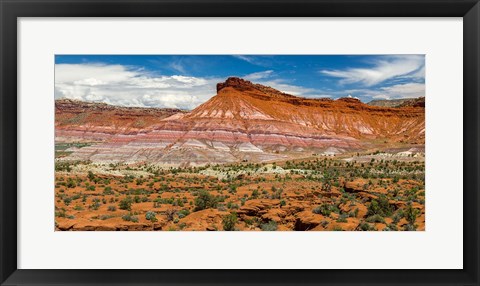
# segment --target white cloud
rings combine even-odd
[[[330,76],[340,78],[340,83],[342,84],[359,83],[368,86],[372,86],[392,78],[409,75],[411,77],[424,77],[424,56],[409,55],[404,56],[394,56],[388,57],[375,61],[373,67],[369,68],[350,68],[343,70],[322,70],[321,73]]]
[[[425,84],[421,83],[405,83],[403,84],[398,84],[390,86],[378,88],[379,89],[354,89],[344,91],[357,97],[368,99],[395,99],[412,98],[425,97]]]
[[[260,72],[252,73],[244,76],[243,78],[254,82],[260,84],[271,87],[285,93],[297,96],[308,97],[318,97],[318,95],[312,93],[318,93],[319,91],[315,89],[302,87],[300,86],[290,84],[284,79],[271,79],[271,77],[275,76],[275,72],[272,70],[267,70]]]
[[[401,98],[416,98],[425,96],[425,84],[421,83],[406,83],[404,84],[399,84],[387,87],[381,88],[378,95],[374,96],[374,98],[396,99]]]
[[[288,94],[297,96],[308,97],[312,97],[311,93],[317,93],[318,91],[314,89],[310,88],[307,88],[295,85],[289,84],[283,80],[281,79],[274,79],[276,80],[261,81],[257,82],[263,85],[269,86],[273,88]]]
[[[179,62],[173,62],[169,64],[169,67],[178,72],[182,73],[186,73],[186,71],[183,65]]]
[[[256,64],[254,58],[250,56],[238,55],[233,55],[233,57],[234,57],[241,60],[245,61],[252,64]]]
[[[84,64],[56,64],[55,69],[55,98],[67,98],[90,101],[95,101],[124,106],[157,107],[163,107],[187,109],[192,109],[204,102],[216,94],[215,84],[223,79],[215,78],[204,78],[175,75],[171,76],[157,76],[141,70],[118,65]]]
[[[255,55],[257,56],[249,55],[231,55],[234,57],[240,60],[242,60],[251,64],[254,65],[262,67],[267,67],[272,66],[272,60],[271,56],[265,55]]]
[[[272,76],[274,72],[273,70],[265,70],[267,71],[258,72],[249,74],[243,77],[243,78],[247,80],[254,81],[261,79],[268,78]]]

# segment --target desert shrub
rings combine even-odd
[[[383,217],[377,214],[376,214],[374,215],[373,215],[367,218],[366,221],[370,223],[385,223],[385,221]]]
[[[372,231],[376,229],[371,225],[369,223],[363,222],[358,226],[360,230],[365,231]]]
[[[63,200],[66,206],[67,205],[68,206],[69,204],[70,206],[70,204],[72,200],[73,199],[69,197],[65,197]]]
[[[223,217],[222,220],[223,229],[226,231],[234,231],[237,220],[237,214],[235,213],[230,213],[230,214]]]
[[[195,211],[203,210],[205,209],[212,208],[216,208],[218,202],[216,198],[205,190],[203,190],[198,193],[198,195],[195,199],[194,204],[195,202]]]
[[[335,206],[332,204],[325,203],[313,209],[313,213],[318,214],[324,215],[325,216],[329,216],[331,213],[336,211],[337,210]]]
[[[244,220],[245,224],[249,226],[254,224],[255,220],[254,222],[254,219],[245,218]]]
[[[145,218],[150,221],[152,222],[156,222],[157,221],[156,214],[156,213],[152,211],[148,211],[145,215]]]
[[[67,217],[66,212],[67,211],[63,208],[59,208],[61,209],[57,209],[55,212],[55,216],[57,217],[61,217],[63,218]]]
[[[177,212],[175,209],[167,209],[165,212],[166,216],[168,221],[173,221],[175,216]]]
[[[359,209],[357,208],[355,208],[355,210],[349,212],[348,215],[350,217],[357,217],[359,212]]]
[[[98,218],[101,220],[106,220],[110,218],[112,218],[115,216],[111,215],[102,215]]]
[[[132,204],[132,199],[129,197],[127,197],[122,200],[121,200],[119,204],[119,208],[123,210],[129,210],[130,212]]]
[[[89,171],[87,176],[90,181],[93,181],[95,178],[95,176],[92,171]]]
[[[134,202],[136,203],[140,203],[141,201],[140,197],[137,195],[135,195],[134,198]]]
[[[167,198],[163,198],[159,197],[154,200],[154,201],[157,205],[168,204],[173,204],[175,200],[173,197]]]
[[[342,214],[338,217],[337,222],[344,223],[348,222],[347,221],[347,216],[349,215],[345,214]]]
[[[322,220],[320,223],[320,225],[324,228],[325,228],[329,225],[329,221],[327,220]]]
[[[285,206],[286,204],[285,200],[281,200],[280,202],[280,206]]]
[[[409,224],[405,224],[403,230],[406,231],[416,231],[416,225]]]
[[[333,231],[343,231],[343,228],[341,226],[337,225],[335,227],[334,225]]]
[[[177,199],[174,203],[173,205],[176,206],[184,207],[182,206],[184,206],[184,202],[179,198],[177,198]]]
[[[276,222],[272,220],[267,223],[261,225],[262,232],[263,231],[276,231],[278,227]]]
[[[398,224],[400,220],[404,217],[404,213],[403,210],[399,209],[401,210],[398,210],[398,211],[394,213],[392,217],[393,221],[392,223],[394,224]]]
[[[115,205],[112,205],[108,206],[108,211],[116,211],[116,206]]]
[[[383,195],[378,197],[378,199],[373,199],[368,208],[367,215],[370,216],[375,215],[379,215],[383,217],[387,217],[392,215],[393,211],[393,207],[389,204],[388,198]]]
[[[409,224],[405,225],[404,230],[409,231],[415,231],[417,227],[417,226],[415,223],[415,222],[417,218],[420,213],[420,210],[413,208],[411,203],[409,203],[404,211],[404,216],[408,223]]]
[[[230,209],[237,209],[239,208],[238,204],[232,203],[230,200],[227,204],[227,208]]]
[[[283,189],[279,188],[278,189],[272,186],[273,195],[272,193],[271,198],[272,199],[281,199],[282,193],[283,193]]]
[[[111,195],[115,193],[113,192],[111,187],[109,186],[108,186],[104,188],[103,194],[106,195]]]
[[[84,209],[81,205],[75,205],[74,210],[80,211]]]
[[[179,218],[183,218],[190,214],[190,211],[187,209],[183,209],[178,212],[178,216]]]
[[[72,178],[68,178],[66,185],[67,188],[74,188],[76,187],[76,183],[74,182]]]
[[[382,231],[397,231],[398,229],[396,225],[394,224],[390,224]]]
[[[100,200],[98,198],[94,198],[91,205],[90,204],[89,208],[94,210],[98,210],[101,204],[100,205]]]
[[[404,216],[409,223],[410,224],[415,224],[416,219],[420,212],[419,210],[412,207],[412,204],[408,204],[407,207],[404,212]]]
[[[134,215],[131,213],[127,214],[126,214],[122,216],[122,218],[124,221],[137,222],[138,222],[138,217]]]
[[[237,191],[237,186],[235,185],[230,185],[229,188],[228,192],[232,194],[235,194]]]

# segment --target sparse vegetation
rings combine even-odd
[[[278,227],[276,222],[272,220],[267,223],[261,225],[262,232],[263,231],[276,231]]]
[[[421,223],[425,200],[423,162],[413,161],[402,161],[370,160],[362,162],[347,162],[340,159],[316,157],[308,160],[300,159],[270,164],[245,161],[239,164],[162,169],[155,166],[145,165],[135,166],[110,163],[106,168],[133,173],[121,177],[97,174],[93,171],[77,174],[72,170],[88,168],[89,162],[56,163],[55,198],[57,225],[61,226],[64,220],[73,220],[91,214],[86,218],[100,224],[104,221],[114,221],[115,217],[120,218],[125,222],[141,223],[137,227],[152,230],[251,230],[274,231],[281,227],[285,229],[318,230],[402,231],[423,230],[425,225]],[[312,225],[308,220],[308,211],[310,216],[321,215],[321,222]],[[212,175],[217,173],[223,175],[218,178]],[[143,175],[130,175],[141,171]],[[119,224],[118,228],[130,228]]]
[[[233,231],[235,230],[235,226],[237,222],[237,214],[235,213],[230,213],[230,214],[223,217],[222,221],[223,229],[226,231]]]

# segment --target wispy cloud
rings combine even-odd
[[[321,70],[320,72],[325,75],[333,77],[340,78],[340,84],[347,84],[358,83],[367,86],[372,86],[394,78],[403,76],[420,77],[425,77],[423,68],[424,66],[424,57],[415,55],[406,55],[404,56],[393,56],[381,58],[375,61],[371,68],[348,68],[340,70]]]
[[[263,85],[269,86],[285,93],[298,96],[309,97],[314,97],[318,95],[320,91],[312,88],[308,88],[292,84],[288,80],[284,78],[274,78],[279,76],[272,70],[267,70],[265,71],[257,72],[245,75],[243,78]]]
[[[247,62],[253,64],[255,64],[255,61],[253,56],[237,55],[231,55],[236,58]]]
[[[263,67],[270,67],[273,65],[275,61],[273,56],[265,55],[232,55],[234,58],[247,62],[252,65]]]
[[[258,72],[249,74],[244,76],[244,79],[251,80],[249,81],[254,81],[262,79],[269,78],[273,76],[274,72],[273,70],[265,70],[267,71]]]
[[[425,83],[401,83],[403,84],[398,84],[376,88],[364,89],[355,89],[345,90],[345,92],[354,96],[360,97],[362,99],[367,101],[373,99],[395,99],[412,98],[425,97]]]
[[[169,65],[169,67],[175,71],[180,72],[178,73],[185,74],[186,72],[186,70],[184,66],[179,62],[171,62]]]
[[[215,84],[223,79],[216,78],[206,78],[174,75],[170,76],[161,76],[153,75],[143,70],[121,65],[89,64],[55,64],[55,98],[68,98],[81,100],[103,102],[116,105],[127,106],[154,107],[163,107],[187,109],[192,109],[215,95]]]
[[[399,84],[391,86],[381,88],[378,95],[372,96],[375,98],[393,99],[404,98],[414,98],[421,97],[425,96],[425,84],[421,83],[408,83],[404,84]]]
[[[297,96],[308,97],[312,97],[320,91],[317,90],[312,88],[308,88],[292,84],[283,79],[274,79],[270,80],[260,81],[257,82],[263,85],[269,86],[285,93]]]

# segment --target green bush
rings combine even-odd
[[[337,222],[342,223],[346,223],[347,221],[347,219],[348,215],[346,214],[342,214],[338,217]]]
[[[124,198],[126,199],[121,200],[119,204],[119,208],[123,210],[127,210],[130,211],[131,209],[132,203],[132,199],[129,197]]]
[[[178,212],[178,216],[180,219],[185,217],[190,214],[190,211],[187,209],[183,209]]]
[[[276,231],[278,227],[276,222],[272,220],[267,223],[261,225],[262,232],[263,231]]]
[[[145,215],[145,218],[150,221],[152,222],[156,222],[157,221],[156,214],[156,213],[152,211],[148,211]]]
[[[104,188],[103,194],[106,195],[111,195],[115,193],[113,192],[111,187],[109,186],[108,186]]]
[[[237,222],[237,214],[235,213],[230,213],[230,214],[223,217],[222,221],[223,229],[226,231],[233,231],[235,230],[235,226]]]
[[[313,209],[313,213],[318,214],[325,215],[323,216],[328,216],[333,212],[337,211],[337,208],[332,204],[325,203]]]
[[[218,203],[218,199],[206,191],[204,190],[203,190],[198,193],[198,195],[195,199],[194,204],[195,202],[195,211],[197,211],[212,208],[216,208]]]
[[[122,217],[123,220],[127,221],[136,222],[134,223],[138,222],[138,217],[134,215],[131,213],[124,215]]]
[[[372,223],[385,223],[385,221],[383,217],[377,214],[376,214],[374,215],[373,215],[367,218],[366,221]]]
[[[92,203],[89,207],[89,208],[94,210],[98,210],[101,204],[100,203],[100,199],[96,198],[95,197],[92,201]]]
[[[72,198],[68,197],[64,198],[63,200],[66,206],[67,205],[68,206],[72,202]]]
[[[364,222],[362,222],[361,224],[360,222],[359,228],[360,230],[365,231],[372,231],[376,230],[373,226],[368,223]]]
[[[417,225],[415,223],[417,218],[420,213],[420,210],[413,208],[411,203],[409,203],[406,208],[404,212],[404,216],[406,219],[408,223],[409,224],[405,226],[404,230],[408,231],[412,231],[416,230]]]
[[[383,195],[378,197],[378,199],[374,199],[371,203],[368,208],[367,215],[370,216],[375,215],[379,215],[383,217],[387,217],[392,215],[393,211],[393,207],[389,204],[388,198]]]

